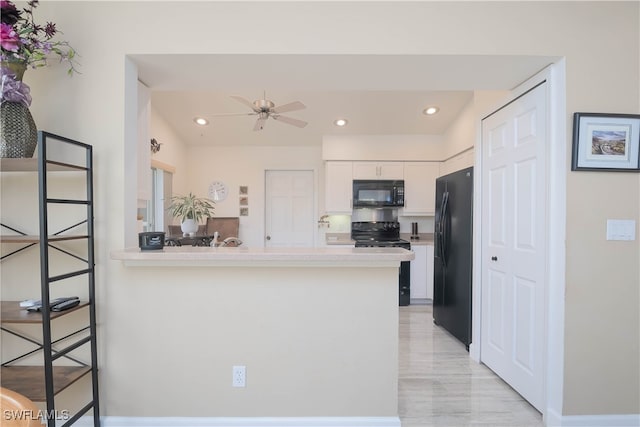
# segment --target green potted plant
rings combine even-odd
[[[178,195],[172,196],[169,208],[173,217],[181,219],[181,229],[184,235],[188,235],[192,236],[197,232],[199,222],[204,218],[213,216],[215,202],[207,198],[198,198],[190,192],[188,195]]]

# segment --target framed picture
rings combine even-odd
[[[573,132],[572,171],[588,170],[640,172],[640,115],[624,114],[574,113]]]
[[[241,207],[239,211],[239,215],[242,216],[248,216],[248,207]]]
[[[242,197],[239,197],[239,205],[242,206],[248,206],[248,197],[244,196],[240,196]]]
[[[239,194],[242,195],[248,195],[248,186],[239,186]]]

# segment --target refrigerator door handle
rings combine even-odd
[[[447,248],[449,220],[448,215],[448,203],[449,193],[450,192],[446,191],[443,196],[440,225],[441,229],[440,236],[440,250],[442,261],[443,266],[446,267]]]

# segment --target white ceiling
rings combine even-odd
[[[324,134],[366,134],[387,135],[410,134],[442,134],[472,97],[474,90],[510,90],[557,59],[552,57],[510,56],[450,56],[390,55],[131,55],[138,67],[139,79],[152,89],[152,105],[183,141],[190,145],[290,145],[297,146],[320,145]],[[257,116],[209,117],[210,124],[204,128],[194,124],[193,117],[224,113],[248,113],[249,109],[229,96],[239,95],[251,101],[263,98],[263,90],[276,106],[299,100],[306,105],[306,109],[282,114],[309,122],[308,126],[302,129],[269,119],[261,132],[252,131]],[[430,105],[437,105],[442,109],[436,116],[424,117],[421,110]],[[339,117],[349,119],[349,125],[344,128],[336,128],[332,122]]]

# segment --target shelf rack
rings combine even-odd
[[[71,425],[89,411],[93,410],[93,425],[100,426],[98,384],[95,296],[93,168],[92,146],[68,138],[39,130],[38,135],[38,158],[0,158],[0,172],[38,172],[39,236],[29,235],[5,224],[0,224],[3,229],[16,234],[10,235],[0,235],[0,243],[20,244],[24,246],[3,256],[2,260],[35,245],[40,245],[40,282],[42,306],[42,312],[30,312],[20,308],[18,301],[2,301],[0,308],[0,330],[28,341],[37,347],[33,350],[2,363],[0,381],[2,386],[15,391],[37,402],[46,402],[47,414],[56,414],[55,396],[87,374],[91,376],[91,400],[63,423],[62,427]],[[88,300],[69,310],[58,312],[50,310],[50,286],[55,283],[73,277],[85,277],[88,288]],[[48,192],[48,172],[63,172],[67,171],[84,172],[85,177],[86,197],[82,200],[50,198]],[[86,205],[86,219],[49,235],[49,206],[53,204]],[[52,321],[79,310],[88,310],[88,323],[68,335],[53,341],[52,336]],[[61,252],[86,263],[86,268],[57,275],[50,275],[49,248]],[[47,147],[51,143],[66,145],[84,152],[84,164],[69,163],[49,159]],[[41,342],[13,330],[6,325],[42,323],[42,338]],[[86,241],[86,259],[52,243],[73,240]],[[27,366],[14,363],[39,351],[44,353],[42,366]],[[75,358],[69,353],[85,345],[90,347],[90,363],[86,363]],[[71,361],[73,365],[54,365],[54,361],[63,358]],[[67,234],[82,225],[86,225],[86,232],[79,234]],[[56,417],[46,417],[47,427],[56,427]]]

